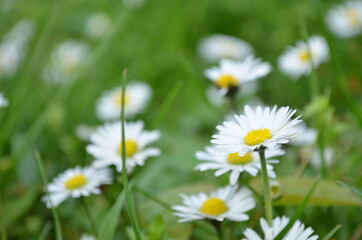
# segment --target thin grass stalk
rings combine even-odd
[[[271,226],[272,226],[273,217],[272,202],[270,190],[269,179],[267,171],[265,153],[265,149],[264,147],[260,147],[258,152],[259,154],[262,170],[262,174],[264,189],[264,199],[265,211],[266,219],[270,227]]]
[[[98,235],[96,229],[96,225],[94,219],[92,218],[90,210],[88,204],[87,205],[86,201],[84,197],[81,197],[81,202],[86,214],[88,219],[90,223],[91,229],[92,234],[95,236],[97,236]]]
[[[127,82],[127,70],[126,68],[123,72],[122,77],[122,93],[121,116],[121,132],[122,138],[121,143],[122,149],[121,153],[122,157],[122,178],[124,189],[126,201],[128,209],[129,216],[132,224],[136,239],[141,240],[141,235],[136,213],[132,198],[128,180],[128,175],[126,167],[126,155],[125,122],[125,113],[124,115],[125,110],[124,108],[126,88]]]

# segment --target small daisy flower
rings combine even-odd
[[[327,24],[333,33],[338,36],[342,38],[347,38],[352,37],[358,35],[362,33],[362,1],[348,1],[339,6],[332,8],[328,13],[326,19]]]
[[[110,17],[105,13],[100,12],[94,14],[90,16],[86,22],[85,27],[86,34],[91,38],[95,39],[99,39],[105,35],[108,31],[112,23],[112,21]]]
[[[271,71],[272,67],[268,63],[264,63],[259,59],[254,58],[254,56],[248,56],[243,62],[224,59],[220,61],[220,66],[205,70],[205,76],[211,80],[220,90],[223,95],[234,92],[238,89],[238,87],[247,82],[253,81],[266,75]]]
[[[273,221],[271,228],[263,217],[260,219],[260,223],[264,236],[260,237],[253,229],[247,228],[244,232],[245,238],[242,238],[242,240],[271,240],[275,239],[282,230],[286,227],[290,220],[286,216],[280,217],[276,217]],[[313,234],[313,230],[310,227],[305,229],[305,226],[298,219],[292,227],[282,239],[283,240],[315,240],[319,237],[316,235],[310,236]]]
[[[3,93],[0,92],[0,108],[5,107],[7,107],[9,103],[7,99],[5,98]]]
[[[237,190],[238,186],[227,186],[223,188],[220,188],[210,194],[202,193],[195,195],[188,196],[181,194],[183,201],[183,205],[177,205],[172,207],[176,216],[180,217],[179,222],[184,222],[205,219],[220,221],[224,221],[226,219],[233,221],[245,221],[249,219],[249,216],[245,213],[255,207],[255,200],[253,199],[251,191],[246,188],[241,188],[238,192]]]
[[[46,81],[54,82],[59,83],[63,83],[67,82],[78,68],[81,63],[85,59],[89,52],[89,49],[87,45],[81,42],[74,40],[67,40],[56,47],[52,54],[51,62],[46,66],[44,70],[43,75]]]
[[[152,90],[147,84],[140,82],[132,82],[126,87],[125,98],[124,96],[125,116],[126,118],[130,118],[139,113],[143,110],[150,99],[152,94]],[[122,88],[117,88],[104,94],[98,101],[96,106],[96,110],[98,117],[102,120],[115,120],[119,119],[121,114],[122,94]]]
[[[223,152],[218,151],[215,147],[206,147],[204,151],[196,152],[196,157],[205,162],[196,166],[196,170],[204,171],[209,170],[216,170],[215,176],[219,176],[231,171],[229,179],[231,185],[236,184],[239,177],[241,173],[246,172],[255,177],[260,170],[261,172],[261,166],[260,159],[258,153],[254,152],[250,152],[240,157],[237,152],[228,154]],[[268,149],[266,152],[267,166],[269,178],[270,177],[275,179],[276,175],[271,164],[278,163],[278,160],[267,160],[277,156],[283,155],[285,152],[279,149],[273,150]]]
[[[317,130],[313,129],[314,128],[309,128],[303,123],[296,125],[297,131],[297,133],[295,137],[290,140],[290,144],[292,145],[299,146],[309,146],[315,143],[317,136]]]
[[[113,123],[108,123],[96,129],[94,133],[90,137],[91,144],[87,145],[87,152],[95,158],[94,166],[99,167],[106,167],[110,165],[116,165],[117,171],[122,172],[122,137],[121,122],[117,122]],[[139,166],[143,166],[147,158],[161,155],[160,154],[160,149],[148,147],[146,146],[158,139],[160,135],[159,131],[148,131],[144,130],[144,124],[141,120],[136,122],[125,122],[125,134],[126,156],[126,162],[127,172],[129,173],[133,171],[134,167]]]
[[[329,58],[329,49],[325,39],[319,36],[313,36],[308,39],[307,43],[300,41],[297,42],[295,47],[289,47],[284,54],[278,59],[279,67],[283,73],[297,79],[302,75],[307,75],[311,72],[313,67],[316,68],[322,63],[328,62]]]
[[[312,167],[316,169],[320,169],[322,165],[322,160],[320,154],[320,149],[314,149],[311,155],[310,162],[309,162]],[[324,158],[326,167],[327,167],[331,166],[334,161],[333,156],[334,156],[334,152],[332,148],[328,147],[326,148],[324,148]]]
[[[215,144],[218,148],[226,153],[238,153],[239,156],[243,156],[247,153],[258,149],[263,146],[264,147],[273,149],[277,148],[280,144],[288,143],[290,138],[291,138],[296,134],[297,130],[295,126],[302,121],[299,116],[295,119],[291,120],[291,118],[296,111],[287,107],[282,107],[277,110],[276,105],[271,109],[268,107],[263,108],[259,106],[254,110],[248,104],[244,109],[244,114],[234,116],[236,121],[226,121],[221,125],[217,126],[219,133],[213,136],[211,142]]]
[[[42,201],[46,204],[48,208],[56,207],[62,202],[68,198],[79,198],[83,196],[88,196],[92,194],[100,194],[99,186],[105,184],[112,184],[112,175],[110,169],[98,169],[91,166],[87,167],[82,167],[78,166],[67,170],[54,179],[53,182],[47,185],[46,188],[47,195],[42,197]]]
[[[201,39],[198,45],[198,54],[206,60],[216,62],[220,60],[225,58],[227,59],[242,60],[249,55],[253,54],[253,50],[250,44],[242,40],[235,37],[220,34],[216,34],[205,38]]]

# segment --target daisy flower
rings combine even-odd
[[[110,27],[112,23],[112,21],[109,16],[105,13],[101,12],[97,13],[95,13],[88,18],[86,22],[85,27],[86,34],[90,37],[94,39],[98,39],[102,37],[106,34]]]
[[[320,154],[320,149],[314,149],[311,155],[310,162],[309,162],[312,167],[316,169],[320,169],[322,165],[322,160]],[[328,147],[324,148],[324,158],[326,167],[327,167],[331,166],[334,161],[333,156],[334,156],[334,152],[332,148]]]
[[[263,108],[259,106],[255,109],[253,109],[247,105],[244,109],[244,114],[234,116],[236,121],[226,121],[221,125],[217,126],[219,133],[212,136],[214,138],[210,141],[226,153],[238,153],[239,156],[243,156],[247,153],[258,149],[263,146],[263,147],[275,149],[281,144],[288,143],[289,139],[293,137],[296,134],[297,130],[295,126],[302,121],[299,116],[295,119],[291,120],[291,118],[296,111],[287,107],[282,107],[277,110],[276,105],[271,109],[268,107]]]
[[[195,169],[201,171],[212,170],[216,170],[215,176],[219,176],[224,174],[227,172],[231,172],[229,177],[229,181],[231,185],[236,184],[240,174],[246,172],[255,177],[260,170],[261,172],[261,165],[258,153],[254,152],[250,152],[240,157],[237,152],[228,154],[223,152],[218,151],[215,147],[206,147],[204,151],[200,151],[196,152],[196,157],[204,162],[197,165]],[[266,152],[267,166],[269,177],[274,178],[276,177],[276,175],[271,164],[278,163],[278,160],[267,160],[271,158],[285,154],[283,150],[277,149],[275,150],[267,150]]]
[[[238,186],[227,186],[223,188],[220,188],[210,194],[202,193],[195,195],[188,196],[181,194],[183,201],[183,205],[177,205],[172,207],[176,216],[180,217],[179,222],[184,222],[205,219],[220,221],[224,221],[226,219],[233,221],[245,221],[249,219],[249,216],[245,213],[255,207],[255,200],[253,199],[251,191],[246,188],[241,188],[238,192],[237,190]]]
[[[290,143],[291,145],[300,146],[309,146],[313,144],[316,140],[317,136],[317,130],[312,128],[309,128],[303,123],[296,125],[297,131],[297,132],[296,136],[292,139],[291,138]]]
[[[278,59],[279,67],[282,72],[294,78],[298,78],[302,75],[308,75],[312,70],[312,68],[316,68],[322,63],[326,63],[329,59],[329,49],[325,39],[319,36],[313,36],[308,39],[307,43],[300,41],[297,42],[295,47],[290,46],[282,56]]]
[[[96,237],[92,236],[94,235],[83,234],[80,239],[81,240],[96,240]]]
[[[91,134],[95,131],[95,127],[89,126],[90,125],[80,124],[82,125],[78,125],[75,130],[75,133],[78,138],[84,141],[89,141]]]
[[[98,169],[91,166],[87,167],[82,167],[78,166],[67,170],[55,178],[52,183],[48,184],[46,188],[47,195],[42,197],[42,201],[46,204],[48,208],[56,207],[62,202],[68,198],[79,198],[83,196],[88,196],[92,194],[100,194],[99,186],[105,184],[112,184],[112,175],[110,169]]]
[[[269,184],[271,196],[273,200],[274,200],[278,199],[282,197],[284,193],[282,184],[277,180],[275,179],[269,179]],[[268,171],[269,173],[269,170]]]
[[[86,57],[88,55],[89,49],[87,45],[81,42],[74,40],[67,40],[56,47],[52,54],[51,62],[46,66],[44,70],[43,75],[46,81],[52,81],[58,83],[63,83],[67,82],[72,75],[80,65],[81,63]]]
[[[222,95],[233,93],[240,86],[244,83],[248,82],[253,81],[266,75],[271,71],[272,67],[268,63],[264,63],[259,59],[257,59],[253,56],[249,56],[243,61],[235,61],[224,59],[220,61],[220,66],[205,70],[204,74],[208,78],[219,88]]]
[[[128,118],[132,117],[143,110],[150,99],[152,94],[151,88],[147,84],[140,82],[132,82],[126,87],[125,98],[125,104],[124,102],[125,110],[125,117]],[[102,120],[115,120],[119,119],[121,114],[122,94],[122,88],[117,88],[113,90],[105,92],[97,102],[96,106],[96,110],[98,117]]]
[[[4,96],[4,94],[0,92],[0,108],[8,106],[9,102],[8,101]]]
[[[121,122],[116,122],[114,123],[108,123],[96,129],[94,133],[91,134],[90,139],[91,143],[87,147],[87,152],[95,158],[94,166],[99,167],[105,167],[111,165],[116,165],[117,171],[122,172],[122,140],[121,142],[122,137]],[[160,150],[157,148],[149,148],[146,146],[158,139],[160,135],[159,131],[148,131],[144,130],[144,124],[141,120],[136,122],[125,122],[125,134],[126,156],[126,164],[127,172],[130,173],[136,165],[143,166],[147,158],[160,155]]]
[[[273,221],[271,228],[263,217],[260,219],[260,223],[264,236],[260,237],[253,229],[247,228],[244,232],[245,238],[242,238],[242,240],[271,240],[275,239],[282,230],[286,227],[289,222],[289,218],[284,216],[282,217],[276,217]],[[306,228],[298,219],[292,227],[281,240],[315,240],[319,237],[316,235],[311,236],[314,232],[310,227]]]
[[[205,38],[201,39],[198,45],[198,52],[205,60],[212,61],[216,62],[224,58],[238,60],[242,60],[249,55],[253,54],[253,50],[250,44],[242,40],[235,37],[220,34],[216,34]]]
[[[358,35],[362,33],[362,1],[348,1],[339,6],[332,8],[328,13],[326,19],[327,24],[332,32],[336,35],[342,38],[347,38],[352,37]]]

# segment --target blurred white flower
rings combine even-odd
[[[266,75],[271,71],[272,67],[267,63],[262,62],[261,59],[258,59],[253,56],[249,56],[243,61],[235,61],[224,59],[220,61],[220,66],[205,70],[204,75],[212,81],[213,81],[217,88],[220,89],[220,94],[225,95],[231,92],[234,92],[245,83],[248,82],[253,81]]]
[[[109,30],[112,23],[112,21],[110,17],[105,13],[100,12],[94,14],[90,16],[86,22],[85,27],[86,34],[90,37],[94,39],[98,39],[104,36]]]
[[[56,47],[52,54],[51,62],[46,66],[44,70],[43,75],[46,81],[59,83],[63,83],[68,82],[72,75],[75,71],[80,65],[82,61],[84,61],[89,52],[88,46],[84,43],[73,40],[67,40]]]
[[[322,161],[320,153],[321,153],[319,148],[315,148],[312,153],[311,155],[310,162],[309,162],[312,167],[316,169],[320,169],[322,165]],[[334,156],[334,152],[332,148],[328,147],[325,147],[323,153],[324,151],[324,158],[326,167],[327,167],[331,166],[334,161],[333,156]]]
[[[139,113],[144,109],[151,97],[152,91],[150,87],[145,83],[135,81],[130,83],[126,88],[125,96],[124,97],[125,101],[124,105],[125,107],[125,117],[130,118]],[[105,92],[99,100],[97,101],[96,110],[98,117],[102,120],[116,120],[120,118],[121,114],[122,92],[122,88],[119,87],[113,90]]]
[[[285,144],[296,134],[297,130],[295,126],[302,121],[299,116],[294,119],[290,119],[296,111],[288,107],[282,107],[277,110],[276,105],[271,109],[268,107],[263,108],[259,106],[254,109],[247,105],[244,107],[244,114],[234,116],[236,120],[232,121],[226,121],[221,125],[217,126],[219,133],[212,136],[214,138],[210,141],[215,144],[218,148],[226,153],[238,153],[239,156],[242,156],[249,152],[256,150],[262,146],[273,149],[278,148],[281,144]]]
[[[297,130],[295,137],[290,140],[290,144],[297,146],[309,146],[313,144],[316,140],[317,136],[317,130],[316,130],[312,128],[307,128],[306,124],[302,123],[296,126]]]
[[[246,238],[242,238],[242,240],[271,240],[275,239],[282,230],[286,227],[289,222],[289,218],[284,216],[282,217],[275,217],[271,226],[270,227],[264,218],[260,218],[260,223],[264,236],[260,237],[253,229],[248,228],[243,232]],[[319,239],[317,235],[310,236],[314,233],[313,229],[309,227],[307,229],[298,219],[293,225],[290,230],[286,233],[282,240],[314,240]]]
[[[219,221],[223,221],[226,219],[233,221],[245,221],[249,219],[249,216],[245,213],[255,207],[255,201],[253,198],[251,191],[246,188],[242,188],[237,191],[238,185],[228,186],[220,188],[210,194],[202,193],[195,195],[188,196],[181,194],[183,205],[178,205],[171,207],[175,212],[174,214],[180,218],[179,222],[184,222],[205,219],[209,219]]]
[[[75,131],[78,138],[85,141],[89,141],[90,139],[91,134],[95,131],[95,127],[90,126],[83,124],[76,126],[76,131]]]
[[[269,179],[270,190],[271,196],[273,200],[279,199],[283,194],[284,193],[282,184],[276,179]],[[269,170],[268,171],[269,173]]]
[[[17,69],[24,55],[27,43],[32,34],[33,34],[34,26],[33,22],[29,20],[23,20],[18,23],[4,36],[2,41],[0,44],[0,78],[5,77],[9,77],[13,75]]]
[[[280,70],[285,74],[290,76],[296,79],[303,75],[308,75],[312,71],[313,67],[316,68],[322,63],[328,62],[329,58],[329,49],[325,39],[319,36],[313,36],[308,39],[307,43],[300,41],[297,42],[295,47],[289,46],[286,51],[278,60]]]
[[[52,183],[48,184],[46,188],[47,195],[42,197],[42,201],[46,204],[48,208],[56,207],[62,202],[68,198],[79,198],[83,196],[88,196],[92,194],[100,194],[99,186],[105,184],[112,184],[112,172],[108,169],[98,169],[91,166],[85,167],[81,167],[77,166],[77,167],[67,170],[55,178]]]
[[[206,147],[204,151],[200,151],[196,152],[196,157],[204,162],[199,164],[194,169],[202,171],[211,170],[215,170],[215,176],[219,176],[224,174],[227,172],[231,172],[230,174],[229,181],[231,185],[236,184],[239,177],[241,173],[246,172],[255,177],[260,170],[261,172],[261,165],[259,156],[257,152],[253,152],[247,153],[243,156],[239,156],[237,152],[228,154],[220,151],[214,147]],[[276,177],[276,175],[271,164],[274,164],[280,162],[277,160],[268,160],[271,158],[285,154],[281,149],[271,150],[267,149],[266,154],[266,159],[268,173],[269,177],[274,178]]]
[[[123,0],[123,2],[126,8],[133,9],[137,9],[142,8],[145,4],[146,0]]]
[[[96,237],[92,236],[94,235],[83,234],[80,239],[81,240],[96,240]]]
[[[0,92],[0,108],[5,107],[7,107],[9,103],[7,99],[5,98],[3,93]]]
[[[251,46],[246,42],[235,37],[220,34],[217,34],[201,39],[198,45],[198,52],[203,58],[207,60],[216,62],[220,60],[225,58],[227,59],[242,60],[249,55],[253,54],[253,50]]]
[[[342,4],[331,9],[328,13],[326,19],[327,24],[333,33],[338,36],[342,38],[347,38],[352,37],[358,35],[362,33],[362,1],[347,1]]]
[[[106,167],[112,165],[116,165],[117,171],[122,172],[122,136],[121,122],[116,122],[114,123],[108,123],[96,129],[95,133],[92,133],[90,139],[91,143],[87,147],[87,152],[95,158],[93,165],[96,167]],[[141,120],[136,122],[125,122],[125,135],[126,157],[126,164],[127,172],[131,173],[136,166],[143,166],[147,158],[160,155],[160,150],[157,148],[149,148],[146,146],[157,140],[160,136],[159,131],[148,131],[144,130],[144,124]]]

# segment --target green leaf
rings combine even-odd
[[[108,212],[100,227],[99,235],[97,239],[100,240],[112,240],[114,236],[117,224],[119,223],[119,216],[125,200],[125,196],[123,191],[118,196],[115,202]]]
[[[346,188],[357,194],[359,197],[362,197],[362,192],[358,189],[349,185],[346,183],[339,181],[337,181],[337,183]]]

